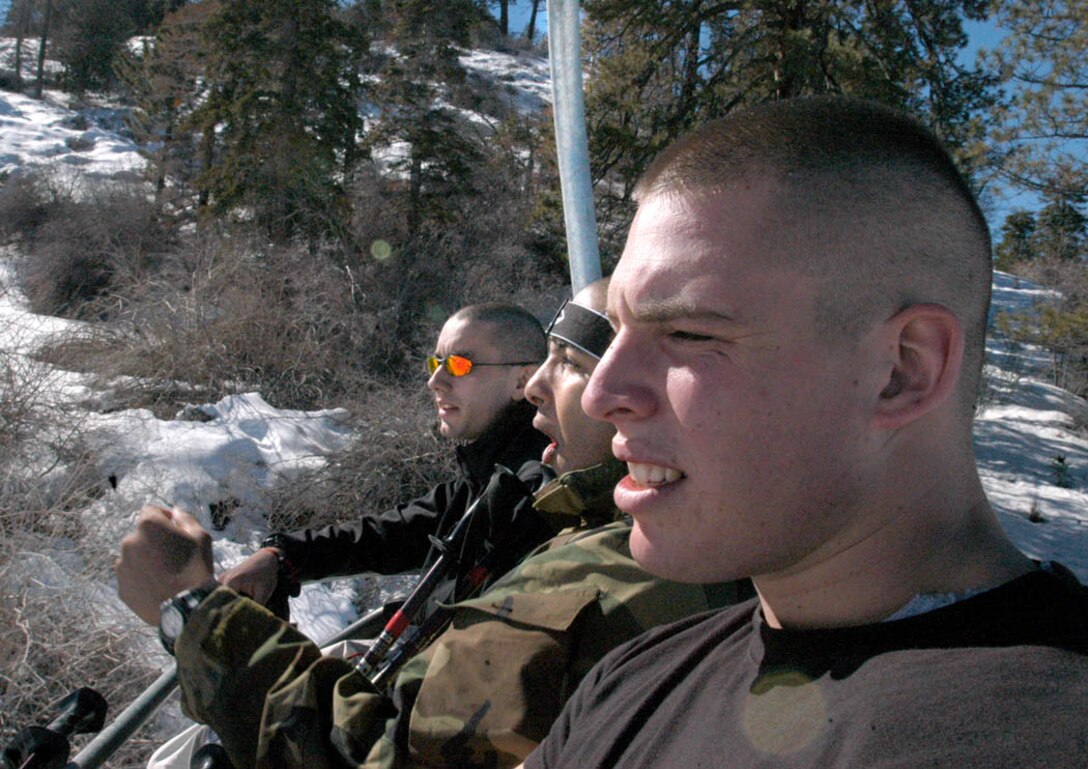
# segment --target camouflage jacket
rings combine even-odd
[[[451,625],[424,651],[411,659],[400,672],[390,693],[380,693],[344,660],[321,656],[315,644],[253,603],[224,588],[216,591],[195,611],[176,645],[184,708],[194,718],[213,726],[237,767],[501,767],[517,765],[545,735],[580,679],[608,650],[650,628],[716,606],[725,606],[751,593],[733,584],[710,586],[681,585],[651,577],[635,564],[628,549],[629,525],[618,519],[610,498],[618,469],[612,463],[559,477],[540,491],[535,504],[542,513],[566,517],[573,525],[539,548],[480,597],[455,604]]]

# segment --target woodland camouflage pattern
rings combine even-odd
[[[617,520],[600,526],[602,517],[616,518],[610,499],[618,462],[558,478],[538,493],[537,505],[545,513],[568,516],[575,525],[544,545],[480,597],[457,604],[451,626],[400,672],[391,695],[380,694],[343,659],[323,658],[315,645],[254,603],[224,588],[215,592],[195,611],[177,645],[184,709],[216,730],[237,767],[479,767],[502,767],[518,765],[545,735],[584,673],[610,649],[650,627],[740,600],[734,584],[711,586],[683,585],[653,578],[638,567],[628,551],[629,524]]]

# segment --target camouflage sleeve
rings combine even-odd
[[[303,635],[254,602],[222,587],[206,599],[191,617],[176,646],[183,708],[194,719],[207,724],[217,733],[236,767],[295,767],[313,769],[344,766],[345,757],[358,756],[360,762],[392,714],[388,699],[380,695],[346,661],[321,656],[320,649]],[[333,712],[349,712],[347,717],[334,719]]]
[[[628,550],[629,525],[618,523],[556,540],[497,582],[484,596],[457,604],[452,625],[424,652],[411,660],[398,677],[392,699],[400,716],[388,722],[386,732],[371,752],[366,767],[513,767],[541,741],[582,677],[607,651],[648,629],[710,608],[702,587],[668,582],[650,576],[635,563]]]
[[[315,644],[256,604],[225,588],[216,591],[194,612],[177,645],[183,705],[191,716],[211,726],[220,736],[236,767],[398,767],[501,767],[517,765],[542,740],[581,678],[609,650],[650,628],[711,608],[704,588],[652,578],[635,563],[628,549],[629,526],[620,523],[554,538],[478,598],[456,605],[451,626],[424,652],[411,659],[398,676],[391,696],[381,695],[344,660],[322,656]]]

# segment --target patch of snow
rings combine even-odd
[[[0,176],[25,173],[29,170],[41,170],[58,177],[58,181],[78,190],[89,179],[133,178],[142,171],[146,163],[133,142],[115,131],[89,125],[87,119],[76,119],[76,113],[48,102],[9,92],[0,92]]]
[[[547,58],[529,53],[512,54],[493,51],[462,50],[458,58],[460,63],[468,72],[470,77],[480,77],[503,85],[518,112],[522,114],[538,113],[545,107],[551,104],[551,85],[549,64]]]

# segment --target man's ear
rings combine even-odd
[[[911,423],[954,397],[963,360],[964,338],[962,326],[956,316],[945,306],[934,304],[917,304],[901,311],[884,323],[882,339],[890,356],[890,370],[883,384],[874,413],[874,425],[879,429],[894,429]]]

